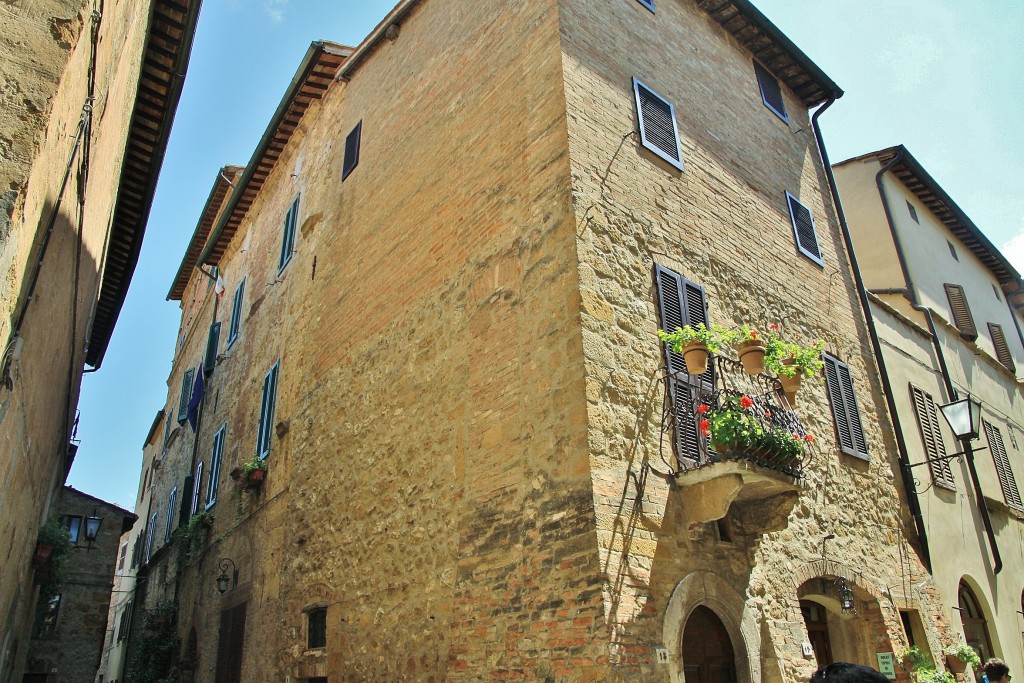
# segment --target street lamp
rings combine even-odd
[[[959,399],[940,407],[941,412],[954,433],[959,440],[973,440],[979,437],[981,425],[981,402],[973,397],[968,393],[965,398]]]
[[[838,581],[838,587],[837,591],[839,596],[840,605],[843,613],[848,613],[854,611],[854,594],[844,577],[840,577]]]
[[[216,586],[219,593],[223,594],[234,587],[237,583],[238,575],[238,571],[233,561],[229,558],[222,558],[219,562],[218,566],[220,573],[216,578]],[[228,575],[229,568],[232,572],[232,576]]]

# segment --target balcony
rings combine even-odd
[[[734,502],[758,501],[797,490],[805,469],[814,456],[813,442],[787,400],[777,379],[766,375],[746,375],[739,362],[718,355],[712,359],[707,372],[699,376],[677,373],[666,375],[662,431],[671,441],[676,484],[686,490],[684,504],[688,518],[695,522],[710,522],[724,517]]]

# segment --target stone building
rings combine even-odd
[[[0,266],[0,332],[5,340],[0,365],[0,557],[0,682],[17,681],[25,660],[36,597],[31,561],[38,533],[62,487],[74,456],[73,434],[83,367],[99,368],[134,270],[187,62],[199,4],[198,0],[156,0],[142,4],[73,0],[42,0],[35,2],[5,2],[0,10]]]
[[[229,189],[215,184],[168,298],[181,302],[182,320],[166,406],[166,453],[153,478],[149,516],[146,609],[175,605],[180,667],[195,681],[343,680],[796,681],[831,659],[878,665],[912,638],[935,655],[950,639],[949,616],[923,564],[919,533],[906,507],[899,463],[851,267],[812,120],[843,92],[746,0],[523,0],[512,3],[403,0],[357,48],[313,43],[251,159]],[[826,342],[825,379],[807,379],[795,406],[780,396],[774,376],[744,374],[728,348],[715,358],[711,374],[687,375],[681,357],[660,347],[657,329],[703,321]],[[715,453],[702,433],[703,406],[743,396],[762,429],[815,437],[786,462],[764,452]],[[180,563],[173,528],[206,512]]]
[[[120,550],[120,537],[131,529],[137,518],[133,513],[65,485],[53,508],[60,521],[68,530],[72,545],[59,593],[39,608],[29,644],[25,673],[21,680],[25,682],[86,683],[93,681],[101,655],[100,647],[107,624],[107,613],[115,572],[122,568],[126,558]],[[98,533],[92,539],[86,527],[90,518],[99,520]]]
[[[1016,672],[1023,668],[1021,615],[1024,611],[1024,511],[1018,483],[1024,476],[1019,439],[1024,437],[1024,398],[1021,391],[1020,369],[1024,364],[1024,338],[1020,335],[1024,288],[1019,274],[906,148],[898,145],[836,164],[835,174],[866,283],[870,289],[872,326],[881,349],[880,371],[889,389],[903,459],[913,472],[914,502],[927,528],[922,540],[931,550],[933,577],[945,601],[944,610],[957,630],[984,658],[999,656]],[[948,455],[966,452],[937,408],[968,395],[982,404],[978,439],[965,457],[948,459]]]

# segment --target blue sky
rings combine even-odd
[[[204,4],[189,69],[136,274],[101,370],[84,377],[81,399],[80,448],[68,484],[131,510],[137,490],[143,441],[157,411],[164,405],[179,316],[178,304],[164,300],[219,168],[226,164],[246,164],[310,42],[319,38],[356,46],[393,6],[393,0],[207,0]],[[820,119],[833,162],[895,144],[904,144],[996,245],[1007,245],[1006,254],[1024,271],[1024,230],[1024,161],[1016,151],[1024,147],[1024,132],[1020,112],[1024,102],[1024,80],[1018,71],[1024,55],[1019,36],[1024,34],[1024,3],[1008,0],[967,3],[955,0],[754,0],[756,5],[848,93]],[[591,0],[597,2],[630,2],[635,0]]]

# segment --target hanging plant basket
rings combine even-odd
[[[32,561],[32,567],[37,571],[44,571],[49,565],[54,549],[54,545],[46,543],[37,543],[34,555]]]
[[[751,339],[739,343],[735,345],[735,349],[740,360],[747,375],[756,375],[764,372],[765,347],[763,341],[759,339]]]
[[[701,342],[692,342],[682,347],[681,353],[685,362],[688,373],[692,375],[702,375],[707,371],[709,360],[709,349],[707,345]]]

